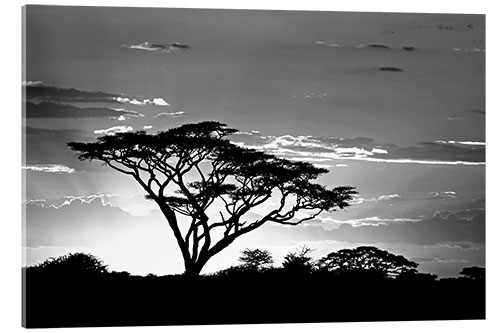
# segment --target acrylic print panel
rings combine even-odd
[[[27,327],[81,327],[424,320],[485,319],[485,15],[462,14],[386,13],[45,6],[24,7],[24,50],[26,54],[23,87],[24,201],[23,325]]]

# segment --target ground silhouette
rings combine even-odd
[[[309,255],[312,250],[305,246],[286,256],[280,267],[271,266],[272,257],[268,251],[257,249],[247,249],[243,253],[239,264],[209,275],[132,276],[127,272],[112,272],[97,258],[89,254],[69,254],[63,257],[50,259],[39,265],[23,268],[25,310],[23,326],[30,328],[59,327],[148,326],[171,325],[290,323],[365,321],[485,319],[485,274],[463,274],[465,277],[438,279],[435,275],[420,273],[413,266],[397,275],[383,274],[368,267],[342,270],[325,268],[324,261],[333,257],[329,255],[315,261]],[[371,255],[386,252],[369,246]],[[485,271],[477,267],[463,272]],[[360,248],[351,251],[358,253]]]

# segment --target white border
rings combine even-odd
[[[20,108],[21,92],[20,88],[21,74],[21,6],[27,4],[148,7],[217,8],[307,10],[451,13],[464,13],[487,14],[487,190],[487,274],[488,279],[487,300],[487,321],[431,322],[351,323],[240,326],[161,327],[95,328],[90,332],[141,332],[145,330],[151,332],[162,332],[167,329],[171,332],[253,332],[257,329],[265,331],[300,332],[307,330],[313,332],[349,331],[362,332],[435,332],[439,331],[460,332],[489,332],[499,328],[497,299],[499,295],[497,285],[500,281],[498,274],[497,262],[499,227],[500,219],[496,216],[495,205],[498,180],[498,159],[494,154],[498,149],[498,112],[498,102],[494,99],[498,89],[494,81],[498,76],[498,35],[499,12],[495,10],[495,1],[487,0],[461,0],[407,1],[365,0],[336,1],[310,0],[306,2],[292,1],[262,0],[225,1],[219,0],[167,0],[163,1],[141,0],[116,0],[54,1],[27,1],[4,1],[1,13],[2,37],[2,100],[9,100],[6,106],[2,105],[2,140],[4,149],[1,160],[2,172],[1,203],[4,213],[1,219],[0,244],[0,303],[0,330],[7,332],[16,332],[21,330],[21,284],[20,277],[21,255],[21,169],[21,125]],[[43,332],[65,332],[71,329],[48,329]],[[329,306],[325,303],[310,306]],[[70,331],[88,330],[84,328]]]

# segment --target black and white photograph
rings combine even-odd
[[[22,327],[37,328],[328,323],[423,321],[483,321],[486,314],[486,14],[455,13],[127,7],[46,5],[22,6],[23,42],[22,121]]]

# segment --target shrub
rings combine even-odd
[[[79,273],[83,272],[94,273],[107,273],[108,271],[107,266],[103,264],[102,260],[90,254],[80,253],[70,253],[56,258],[52,257],[33,267],[37,270],[54,273]]]

